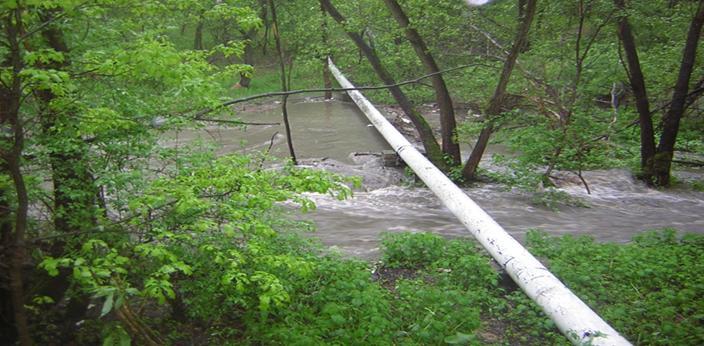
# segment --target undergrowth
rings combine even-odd
[[[295,235],[281,236],[250,256],[278,256],[287,258],[285,263],[260,261],[257,265],[278,276],[275,288],[260,287],[256,294],[231,294],[238,299],[228,299],[228,291],[238,291],[236,285],[229,288],[204,254],[201,265],[212,265],[214,270],[197,281],[183,281],[175,288],[186,315],[177,320],[173,318],[154,323],[154,328],[169,335],[168,343],[213,344],[361,345],[444,345],[448,344],[477,345],[568,345],[568,341],[534,303],[492,264],[491,260],[474,241],[466,239],[446,239],[430,233],[391,233],[384,236],[382,260],[373,267],[367,262],[342,258],[335,254],[320,256],[316,245]],[[590,237],[553,237],[537,231],[528,232],[527,245],[530,251],[546,263],[550,270],[626,338],[638,345],[691,345],[704,344],[704,235],[681,235],[672,230],[643,233],[628,244],[597,243]],[[262,305],[267,289],[278,291],[279,300]]]

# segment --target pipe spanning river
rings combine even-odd
[[[384,168],[370,155],[353,155],[352,152],[378,152],[391,149],[353,104],[339,101],[323,101],[314,97],[289,100],[289,110],[297,155],[303,163],[321,167],[338,173],[361,176],[365,179],[363,191],[355,191],[354,197],[343,201],[324,195],[308,194],[318,205],[317,210],[301,215],[296,211],[294,217],[311,220],[316,224],[317,231],[311,235],[320,238],[323,243],[348,255],[364,258],[375,258],[378,254],[380,234],[384,232],[415,231],[429,231],[449,237],[468,237],[466,230],[428,189],[398,185],[403,174],[397,169]],[[584,172],[584,177],[592,190],[589,195],[577,179],[562,186],[562,190],[582,200],[588,207],[574,207],[564,206],[556,211],[531,204],[531,196],[516,190],[508,191],[496,184],[485,184],[464,190],[473,199],[510,233],[520,241],[529,229],[539,229],[555,235],[590,235],[601,241],[627,242],[636,234],[647,230],[671,227],[684,231],[704,233],[704,193],[694,191],[649,189],[633,179],[627,170],[609,170]],[[245,128],[210,127],[202,130],[190,130],[170,134],[163,144],[173,146],[198,140],[214,142],[219,153],[263,151],[269,146],[275,132],[271,153],[284,158],[288,153],[282,125],[264,125]],[[243,121],[256,122],[281,122],[280,107],[259,107],[238,112],[237,116]],[[704,174],[702,170],[693,169],[675,173],[684,179],[701,178]],[[494,151],[504,151],[499,147],[494,147]]]

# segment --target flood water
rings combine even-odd
[[[353,104],[335,101],[328,102],[300,99],[290,103],[289,110],[293,131],[292,135],[299,158],[327,158],[322,161],[309,161],[334,171],[366,178],[364,191],[357,191],[353,198],[343,201],[323,195],[313,194],[308,195],[317,203],[317,210],[298,217],[314,221],[317,226],[316,236],[325,244],[338,249],[345,254],[366,258],[375,258],[378,254],[380,234],[384,232],[415,231],[429,231],[449,237],[469,237],[469,233],[428,189],[407,187],[397,185],[401,173],[397,170],[385,168],[359,160],[350,154],[354,152],[377,152],[390,148]],[[464,190],[511,234],[521,242],[529,229],[540,229],[552,234],[590,235],[601,241],[627,242],[636,234],[647,230],[671,227],[684,231],[704,233],[704,193],[689,191],[660,191],[647,188],[632,179],[626,170],[587,171],[584,175],[592,190],[588,195],[582,185],[576,183],[563,186],[563,191],[580,198],[590,207],[562,207],[558,212],[531,204],[529,196],[517,191],[506,191],[497,185],[489,184]],[[284,158],[288,152],[282,126],[269,125],[265,126],[251,126],[243,131],[239,129],[211,128],[206,131],[189,131],[178,134],[178,141],[190,141],[198,138],[215,140],[221,153],[236,151],[266,150],[275,131],[279,133],[274,139],[271,153]],[[280,109],[276,109],[238,113],[241,120],[255,122],[280,122]],[[701,177],[704,173],[699,170],[691,170],[682,174]]]
[[[332,158],[348,163],[353,163],[349,157],[350,152],[377,152],[391,148],[369,123],[352,103],[330,101],[326,102],[318,98],[290,98],[288,104],[289,119],[292,130],[292,136],[297,157],[302,158]],[[289,155],[280,107],[278,105],[274,107],[259,107],[252,111],[237,112],[237,117],[244,122],[255,123],[280,123],[276,125],[259,125],[247,126],[243,129],[231,127],[210,127],[201,131],[186,131],[169,135],[181,142],[191,142],[197,140],[216,141],[218,153],[265,151],[272,144],[270,154],[283,158]]]

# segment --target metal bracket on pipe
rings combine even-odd
[[[565,336],[576,345],[632,345],[572,292],[543,265],[471,199],[418,151],[411,144],[359,91],[353,90],[347,92],[360,109],[403,160],[465,226],[479,242],[531,299],[537,303]],[[343,88],[354,88],[329,58],[330,70]]]

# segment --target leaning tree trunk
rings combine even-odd
[[[397,22],[404,30],[406,37],[413,47],[418,57],[422,62],[428,74],[434,74],[431,79],[440,113],[442,148],[443,153],[451,158],[453,166],[461,163],[460,149],[456,139],[456,123],[454,110],[452,100],[443,77],[433,56],[422,38],[416,29],[412,26],[408,17],[403,10],[399,3],[395,0],[383,0]]]
[[[662,132],[655,157],[655,161],[653,166],[657,185],[662,186],[668,186],[670,182],[671,167],[676,139],[678,133],[680,120],[685,110],[688,94],[690,78],[693,70],[696,58],[696,52],[702,29],[704,22],[704,0],[700,0],[697,12],[693,18],[690,25],[683,53],[678,77],[673,94],[671,104],[669,109],[662,121]]]
[[[396,82],[388,71],[372,48],[367,44],[359,33],[347,30],[346,24],[346,20],[333,5],[330,0],[320,0],[321,4],[333,19],[345,28],[346,33],[359,49],[365,56],[382,82],[389,86],[389,91],[407,116],[409,117],[419,134],[427,155],[430,160],[437,166],[443,170],[447,170],[447,165],[443,159],[443,153],[434,136],[430,126],[399,87],[395,86]]]
[[[477,169],[494,129],[493,118],[500,115],[502,105],[506,95],[506,89],[511,75],[516,63],[518,56],[523,49],[528,39],[528,35],[536,10],[537,4],[537,0],[527,0],[520,23],[515,40],[507,58],[504,62],[501,76],[488,107],[485,112],[487,117],[486,124],[483,128],[477,141],[468,159],[463,168],[463,177],[467,180],[471,180],[475,179]]]
[[[618,20],[618,36],[622,43],[628,68],[628,76],[636,101],[636,107],[639,115],[641,152],[641,179],[649,185],[653,185],[655,148],[654,135],[654,131],[645,81],[640,64],[634,37],[626,14],[622,13]],[[620,11],[625,11],[625,0],[613,0],[616,6]]]
[[[518,18],[523,18],[525,15],[526,10],[527,0],[518,0]],[[526,52],[530,49],[531,43],[529,39],[527,37],[526,41],[521,50],[521,54]]]

